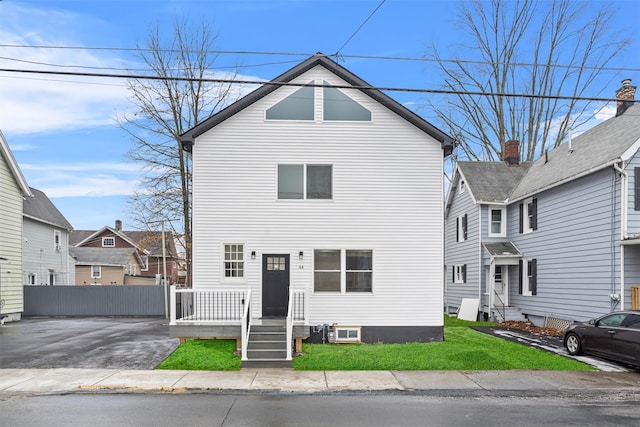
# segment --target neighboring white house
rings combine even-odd
[[[23,198],[32,196],[30,189],[1,131],[0,132],[0,282],[0,317],[5,321],[20,320],[24,305],[23,298],[22,265],[23,219]]]
[[[25,199],[23,205],[24,230],[23,251],[23,276],[25,285],[75,285],[75,264],[69,253],[69,233],[73,228],[62,214],[42,191],[31,188],[33,197]]]
[[[193,291],[251,291],[250,308],[251,318],[287,317],[291,294],[302,314],[295,319],[307,329],[302,335],[321,342],[329,324],[337,339],[370,342],[441,341],[443,337],[443,159],[451,152],[453,140],[431,124],[322,54],[316,54],[185,133],[182,142],[193,154]],[[177,327],[172,334],[180,336]]]

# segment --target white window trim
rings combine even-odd
[[[316,291],[314,279],[312,279],[312,293],[316,295],[373,295],[375,288],[375,277],[374,273],[375,267],[375,254],[373,249],[358,249],[352,248],[340,249],[333,247],[318,247],[313,249],[312,254],[312,272],[316,273],[314,261],[313,251],[318,250],[333,250],[340,251],[340,291]],[[346,289],[346,281],[347,271],[351,272],[355,271],[362,272],[366,272],[366,270],[347,270],[346,265],[346,251],[371,251],[372,264],[371,275],[371,292],[348,292]],[[327,271],[334,272],[338,270],[317,270],[320,271]]]
[[[523,220],[523,233],[521,234],[528,234],[533,232],[534,231],[532,226],[531,225],[531,221],[528,213],[529,211],[529,206],[533,204],[533,197],[526,199],[523,203],[523,214],[522,212]]]
[[[313,203],[332,202],[334,199],[335,177],[335,165],[332,163],[278,163],[276,166],[276,184],[275,199],[279,202],[300,202],[304,201]],[[278,183],[279,175],[278,166],[303,166],[303,198],[299,199],[293,199],[295,198],[288,199],[284,198],[282,199],[278,197],[279,192]],[[327,199],[322,199],[308,198],[307,193],[307,166],[331,166],[331,197]]]
[[[464,271],[463,273],[464,268],[464,264],[456,264],[454,265],[455,271],[454,284],[463,284],[465,283],[464,278]]]
[[[117,247],[116,246],[116,240],[115,236],[111,236],[107,237],[102,237],[102,247],[113,248]],[[105,245],[105,241],[108,240],[113,240],[113,245]]]
[[[459,194],[462,194],[466,192],[466,187],[467,187],[466,183],[464,179],[460,179],[458,185]]]
[[[149,269],[149,256],[147,255],[142,255],[141,258],[143,266],[142,264],[141,267],[141,271],[148,271]]]
[[[91,265],[90,268],[91,269],[90,274],[92,279],[100,279],[101,277],[101,265]],[[94,267],[98,267],[98,274],[96,277],[94,274]]]
[[[27,276],[27,284],[30,285],[37,285],[38,280],[37,279],[37,273],[28,273]],[[33,283],[30,282],[30,278],[33,278]]]
[[[221,248],[221,257],[220,255],[221,263],[220,267],[221,269],[221,277],[223,282],[228,283],[246,283],[246,275],[247,261],[251,259],[245,252],[246,250],[246,244],[243,242],[235,242],[233,243],[222,243]],[[225,263],[227,262],[226,257],[225,245],[233,245],[242,246],[242,250],[239,252],[243,254],[242,264],[243,262],[242,270],[244,275],[237,277],[227,277],[226,274]],[[232,260],[229,261],[233,262]]]
[[[506,237],[507,212],[506,206],[502,206],[490,205],[488,208],[488,237]],[[492,210],[501,210],[501,231],[498,233],[492,233]]]
[[[60,230],[54,230],[54,238],[53,242],[54,250],[56,251],[60,251],[62,247],[62,236]]]
[[[464,242],[468,239],[466,237],[465,239],[465,234],[463,224],[463,219],[466,215],[464,214],[457,217],[457,242]],[[469,230],[468,221],[468,216],[467,219],[467,235],[468,233],[468,228]]]
[[[523,258],[523,262],[522,293],[523,296],[534,296],[530,287],[529,276],[529,264],[532,260],[532,258]]]
[[[334,329],[334,339],[336,343],[357,343],[361,342],[361,327],[357,326],[358,327],[352,326],[335,326]],[[339,333],[337,332],[342,330],[347,331],[347,338],[339,338]],[[355,338],[348,338],[349,332],[353,332],[354,330],[358,336]]]

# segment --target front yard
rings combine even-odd
[[[485,322],[467,322],[445,316],[445,341],[428,343],[382,344],[303,344],[303,356],[294,358],[293,363],[294,370],[504,370],[527,369],[562,370],[595,370],[590,366],[577,361],[520,344],[511,342],[475,331],[470,326],[486,326],[494,324]],[[190,340],[181,346],[156,368],[159,369],[210,370],[240,370],[240,357],[233,355],[235,340]]]

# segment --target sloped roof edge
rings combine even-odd
[[[15,158],[1,130],[0,131],[0,150],[6,159],[10,170],[19,186],[24,196],[33,196],[28,185],[24,176],[21,171]]]
[[[317,65],[322,66],[358,89],[440,142],[446,156],[451,154],[454,144],[454,139],[437,128],[415,113],[381,91],[373,88],[366,82],[339,64],[331,60],[322,53],[317,53],[270,81],[265,83],[260,87],[239,100],[223,109],[181,135],[181,142],[187,151],[191,151],[196,138],[230,117],[251,105],[280,87],[279,83],[286,83],[291,81]]]

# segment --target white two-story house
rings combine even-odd
[[[452,139],[417,115],[322,54],[316,54],[185,133],[182,142],[193,155],[193,291],[241,292],[253,319],[294,317],[299,336],[318,341],[333,337],[337,340],[372,342],[438,341],[443,340],[443,214],[442,210],[443,160],[452,150]],[[205,335],[204,330],[190,332]]]

